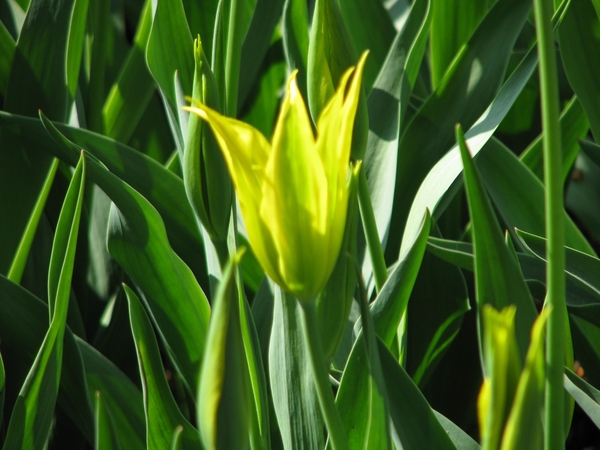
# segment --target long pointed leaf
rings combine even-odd
[[[157,342],[153,332],[151,324],[137,296],[131,289],[124,285],[129,305],[130,320],[137,351],[138,361],[142,382],[146,415],[147,441],[148,448],[163,449],[170,445],[173,433],[177,427],[182,426],[183,430],[180,437],[181,441],[181,448],[197,449],[201,446],[198,433],[186,419],[178,408],[168,385]]]

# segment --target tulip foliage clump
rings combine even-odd
[[[459,450],[580,449],[600,443],[600,166],[600,35],[600,4],[591,0],[128,0],[10,0],[0,6],[0,439],[2,449],[455,449]]]

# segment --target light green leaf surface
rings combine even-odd
[[[427,210],[421,222],[419,233],[403,257],[397,264],[377,297],[370,307],[377,334],[386,345],[390,347],[398,329],[401,320],[406,310],[407,304],[418,273],[426,246],[431,224],[431,218]]]
[[[295,298],[276,287],[275,292],[275,302],[268,360],[270,385],[274,408],[284,448],[322,448],[324,444],[324,425],[315,390],[312,371],[311,371],[301,325],[299,305]]]
[[[501,95],[495,96],[504,78],[507,65],[514,43],[530,12],[531,3],[523,0],[498,0],[471,37],[437,89],[424,104],[406,128],[401,139],[397,167],[393,221],[400,226],[404,223],[407,231],[416,225],[416,217],[407,223],[409,212],[419,201],[417,192],[431,170],[454,143],[453,129],[456,123],[461,123],[465,129],[474,128],[468,138],[476,134],[483,136],[497,127],[499,121],[508,111],[508,104],[513,104],[509,96],[517,95],[535,67],[535,56],[526,59],[525,68],[517,69],[518,75],[508,80]],[[388,242],[394,252],[399,246],[398,237],[394,236],[395,242]],[[416,213],[419,221],[423,213],[423,207]],[[430,212],[435,210],[434,205],[429,205]],[[496,97],[493,107],[486,111]],[[477,120],[479,126],[473,126]],[[473,147],[473,153],[479,151]],[[403,232],[398,229],[396,234]]]
[[[370,127],[363,169],[367,179],[379,236],[384,246],[387,241],[392,213],[394,195],[399,136],[404,114],[407,108],[426,47],[430,18],[430,2],[426,0],[418,0],[413,6],[402,30],[396,37],[392,44],[378,77],[368,98],[368,110],[370,121]],[[372,266],[370,258],[363,258],[363,277],[368,281],[372,275]]]
[[[386,392],[381,392],[373,376],[369,361],[369,355],[362,331],[355,342],[344,371],[336,399],[336,403],[348,440],[349,449],[359,448],[368,449],[384,449],[389,448],[389,432],[387,424],[388,420],[384,396]]]
[[[180,438],[181,448],[192,449],[200,449],[200,441],[198,433],[185,418],[177,406],[165,377],[165,371],[156,339],[150,321],[137,296],[130,288],[124,285],[124,289],[128,299],[131,327],[135,342],[142,382],[146,420],[146,431],[147,445],[149,449],[165,449],[171,444],[173,433],[177,427],[184,426]]]
[[[182,0],[152,0],[152,27],[148,41],[146,53],[148,68],[157,82],[167,101],[166,107],[171,109],[172,113],[177,117],[177,98],[173,81],[176,71],[185,95],[191,95],[194,70],[193,59],[193,41],[186,18]]]
[[[570,313],[574,314],[600,327],[600,259],[565,246],[567,287],[567,304]],[[518,229],[516,234],[524,245],[526,250],[546,263],[546,239]]]
[[[565,368],[564,382],[565,388],[570,395],[575,399],[577,403],[586,413],[596,426],[600,428],[600,391],[599,391],[591,385],[567,368]]]

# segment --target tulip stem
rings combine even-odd
[[[315,385],[317,395],[323,416],[329,433],[329,437],[334,450],[344,450],[348,449],[348,445],[346,436],[334,399],[321,345],[317,321],[317,313],[315,301],[307,302],[300,301],[301,309],[301,321]]]
[[[557,72],[551,18],[553,7],[553,0],[534,0],[536,30],[538,39],[540,83],[542,111],[544,166],[546,229],[547,243],[547,294],[544,306],[552,306],[552,313],[548,318],[547,329],[545,415],[545,435],[544,446],[546,450],[564,448],[565,438],[565,392],[563,384],[565,357],[565,343],[567,316],[565,293],[564,210],[561,146],[559,119],[559,105]]]
[[[364,168],[361,168],[359,175],[358,192],[359,205],[364,232],[371,261],[375,282],[377,292],[380,292],[388,276],[382,245],[380,240],[367,180]]]

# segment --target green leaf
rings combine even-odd
[[[411,297],[408,303],[405,336],[407,342],[404,344],[403,355],[406,361],[405,368],[415,383],[422,389],[427,383],[433,372],[460,330],[464,316],[470,309],[467,287],[463,276],[460,270],[426,252],[419,267],[419,273],[412,290]]]
[[[457,129],[457,137],[464,168],[463,172],[472,226],[475,260],[476,300],[479,307],[480,321],[482,313],[481,309],[484,304],[491,304],[496,310],[501,310],[510,305],[516,305],[515,327],[520,357],[524,360],[529,344],[529,334],[537,313],[533,302],[517,261],[513,258],[505,244],[503,234],[484,187],[481,177],[474,164],[465,143],[460,125]]]
[[[149,39],[152,23],[152,10],[151,0],[147,0],[142,12],[132,46],[126,61],[123,65],[116,81],[111,88],[102,109],[103,129],[106,136],[120,142],[127,143],[133,134],[156,89],[156,83],[147,68],[145,50]]]
[[[563,157],[563,171],[564,179],[566,180],[570,172],[579,151],[578,139],[584,138],[589,130],[589,122],[578,98],[574,96],[564,109],[559,119],[561,129],[561,133]],[[541,180],[543,180],[542,133],[523,153],[519,159]]]
[[[336,90],[341,77],[351,66],[356,65],[358,58],[337,0],[317,0],[314,7],[313,19],[311,24],[307,66],[307,86],[309,110],[314,123],[316,123],[323,109]],[[369,119],[364,88],[361,87],[360,97],[354,122],[351,159],[362,160],[365,154],[368,136]]]
[[[280,21],[284,5],[284,0],[257,0],[249,27],[244,39],[241,51],[241,58],[240,67],[243,68],[243,74],[240,75],[238,101],[238,111],[242,108],[248,97],[254,84],[259,80],[259,76],[263,62],[270,48],[275,28]]]
[[[73,9],[76,1],[70,0],[56,4],[50,0],[32,0],[20,33],[7,87],[4,109],[13,113],[34,116],[40,108],[55,120],[63,121],[67,118],[69,103],[66,68],[68,41]]]
[[[508,229],[512,231],[515,227],[539,235],[545,236],[544,201],[544,187],[541,181],[531,173],[523,163],[507,148],[499,141],[493,138],[486,145],[485,151],[480,153],[477,158],[477,166],[493,201],[505,223]],[[595,254],[593,249],[565,211],[565,244],[588,254]]]
[[[589,141],[585,140],[579,140],[578,143],[581,149],[586,156],[593,162],[598,166],[600,166],[600,146]]]
[[[75,0],[73,7],[66,49],[66,74],[69,99],[71,100],[75,99],[79,79],[81,62],[83,55],[84,41],[86,37],[86,25],[90,0]],[[94,60],[93,62],[92,72],[96,72],[96,74],[90,74],[91,78],[95,75],[104,83],[104,70],[100,71]],[[94,38],[95,47],[101,47],[103,52],[106,49],[105,36],[97,36]],[[95,61],[98,59],[98,54],[91,55]],[[98,6],[98,2],[92,1],[92,5]],[[95,11],[90,14],[94,15]]]
[[[404,26],[393,42],[368,99],[368,108],[370,127],[363,169],[367,179],[380,239],[384,246],[387,241],[392,213],[400,128],[415,84],[426,46],[430,20],[430,1],[420,0],[414,3]],[[367,281],[372,277],[371,258],[363,258],[363,276]],[[419,223],[423,216],[424,212],[420,212]]]
[[[269,415],[270,399],[267,387],[266,369],[263,362],[266,358],[263,354],[257,329],[251,309],[239,286],[238,287],[239,302],[244,305],[240,310],[241,315],[240,317],[242,337],[249,374],[250,386],[254,410],[250,416],[250,441],[252,448],[270,448],[270,422]]]
[[[15,41],[8,31],[4,23],[0,22],[0,53],[5,55],[0,62],[0,97],[6,97],[6,90],[10,72],[16,47],[16,43]]]
[[[48,439],[60,383],[63,354],[63,339],[65,330],[80,216],[83,202],[83,190],[85,182],[85,161],[83,155],[71,181],[59,218],[53,244],[48,281],[50,326],[16,401],[7,432],[5,446],[16,448],[43,448]]]
[[[565,202],[567,207],[579,221],[581,227],[597,242],[600,238],[600,209],[595,207],[600,201],[600,148],[591,142],[585,141],[578,141],[582,151],[578,155],[572,177],[568,186]]]
[[[212,55],[213,41],[217,8],[220,0],[210,0],[199,2],[192,0],[183,0],[187,20],[191,33],[193,37],[199,35],[204,45],[206,46],[205,51],[209,61]]]
[[[410,295],[417,277],[426,246],[431,224],[430,213],[426,211],[421,223],[419,233],[402,258],[395,267],[375,300],[371,305],[371,311],[377,334],[387,346],[391,346],[401,320],[405,312]]]
[[[58,160],[54,159],[49,172],[28,222],[16,253],[12,263],[7,277],[12,281],[19,284],[24,271],[32,244],[38,227],[39,221],[42,215],[48,195],[52,186],[58,165]]]
[[[152,0],[152,27],[149,38],[146,53],[148,67],[150,71],[166,98],[166,106],[177,117],[177,99],[173,81],[176,71],[182,87],[185,96],[192,94],[194,68],[193,61],[193,41],[186,18],[182,0]]]
[[[597,81],[600,76],[600,38],[597,33],[600,22],[597,12],[592,2],[588,0],[572,0],[558,30],[558,37],[560,48],[560,53],[567,78],[575,93],[578,97],[589,121],[591,130],[596,140],[600,140],[600,90]]]
[[[565,368],[565,373],[564,382],[565,388],[570,395],[575,399],[578,404],[586,413],[596,426],[600,428],[600,392],[598,390],[567,368]]]
[[[462,170],[459,153],[458,146],[454,145],[450,151],[436,163],[426,176],[414,198],[404,230],[402,242],[410,240],[410,236],[415,236],[424,211],[427,207],[435,217],[439,217],[446,205],[442,201],[447,193],[452,194],[459,185],[455,183]],[[512,106],[535,69],[537,62],[537,51],[529,51],[501,88],[494,100],[466,134],[467,144],[474,157],[482,150]]]
[[[282,21],[282,34],[284,50],[289,73],[298,68],[298,74],[297,79],[298,85],[304,99],[308,99],[307,82],[308,52],[309,44],[307,3],[303,0],[286,0],[284,5]]]
[[[341,417],[343,421],[350,448],[392,448],[390,425],[388,420],[390,408],[385,381],[383,376],[374,323],[369,306],[366,288],[362,280],[359,286],[359,298],[362,330],[360,331],[342,378],[336,402],[337,409],[342,412]],[[362,406],[357,408],[355,401],[358,392],[362,394]],[[354,367],[349,366],[352,361]]]
[[[205,447],[209,449],[244,449],[248,445],[249,405],[248,375],[240,326],[240,314],[237,288],[235,282],[235,271],[244,252],[239,252],[225,268],[214,303],[207,339],[207,346],[202,365],[197,401],[197,414],[199,428]]]
[[[441,83],[447,70],[462,47],[468,40],[488,11],[490,1],[474,0],[447,0],[445,1],[433,1],[430,46],[431,74],[433,88],[437,88]]]
[[[188,125],[182,164],[183,176],[187,197],[199,221],[213,240],[225,241],[229,230],[233,190],[231,182],[223,156],[209,126],[195,114],[189,114]],[[199,102],[219,111],[219,102],[216,82],[208,64],[201,42],[196,39],[194,46],[195,69],[192,102]]]
[[[51,0],[32,0],[25,19],[16,47],[6,88],[3,111],[30,116],[36,116],[38,109],[42,109],[55,120],[65,122],[70,104],[67,86],[67,48],[72,12],[75,0],[68,0],[58,3]],[[0,217],[11,217],[11,220],[2,221],[0,228],[0,273],[7,273],[26,225],[50,168],[51,159],[47,154],[35,147],[28,146],[13,135],[5,132],[3,126],[0,135],[0,148],[11,148],[11,152],[0,152],[0,192],[11,192],[15,195],[0,195]]]
[[[570,313],[578,316],[600,327],[600,259],[565,246],[567,287],[567,305]],[[517,236],[524,245],[526,250],[546,263],[546,239],[517,229]],[[545,281],[545,277],[540,281]]]
[[[46,304],[21,287],[0,275],[0,336],[3,346],[9,347],[18,353],[22,362],[29,367],[35,359],[44,339],[48,325],[48,308]],[[60,389],[57,401],[87,438],[89,442],[93,442],[93,423],[92,406],[88,395],[82,359],[71,331],[67,328],[65,332],[63,363],[60,380]]]
[[[4,363],[1,354],[0,355],[0,422],[2,422],[3,418],[5,398],[6,391],[5,382],[5,374]]]
[[[100,391],[96,391],[95,402],[95,441],[94,446],[95,450],[120,450],[121,447],[117,438],[114,421],[109,408],[104,399]]]
[[[444,449],[456,449],[446,430],[437,418],[424,396],[382,341],[378,340],[378,345],[382,369],[385,380],[390,407],[390,416],[402,446],[406,450],[427,448]],[[405,407],[410,404],[410,408]]]
[[[171,443],[174,430],[180,426],[184,426],[180,438],[181,448],[197,449],[201,446],[198,433],[186,419],[178,408],[165,377],[165,372],[157,342],[150,321],[137,296],[130,288],[124,285],[129,305],[129,311],[131,327],[135,342],[143,390],[146,419],[147,439],[148,448],[167,448]]]
[[[123,267],[143,293],[143,299],[160,331],[168,352],[190,391],[197,385],[200,362],[203,352],[209,315],[208,301],[190,269],[175,253],[170,246],[162,219],[154,207],[136,191],[107,170],[103,165],[86,153],[89,177],[114,201],[109,218],[108,248],[114,259]],[[69,141],[42,115],[43,124],[57,144],[66,151],[73,151],[74,144]]]
[[[346,328],[357,284],[357,268],[355,264],[356,254],[356,238],[358,226],[358,209],[357,196],[358,174],[353,171],[349,182],[348,205],[344,234],[338,258],[331,275],[317,299],[317,312],[319,324],[319,334],[324,356],[326,361],[332,361],[341,341],[344,332]]]
[[[110,139],[85,130],[57,124],[58,129],[71,141],[75,143],[76,147],[57,146],[49,137],[41,121],[20,116],[12,115],[0,111],[0,122],[3,126],[3,135],[11,134],[21,142],[26,142],[28,147],[55,155],[72,166],[78,162],[80,149],[84,148],[100,160],[113,173],[137,190],[154,205],[165,222],[169,235],[169,239],[175,249],[199,277],[204,273],[204,266],[200,257],[203,251],[200,236],[195,223],[193,213],[186,198],[182,180],[152,159],[131,148]],[[2,192],[12,192],[12,188],[4,187]],[[0,152],[0,156],[6,152]]]
[[[451,263],[458,267],[471,271],[473,271],[473,244],[471,243],[447,240],[430,236],[428,242],[427,250],[431,253],[446,261]]]
[[[369,62],[366,66],[363,80],[366,92],[370,91],[385,60],[396,33],[393,23],[382,2],[366,0],[340,0],[340,7],[357,54],[361,54],[364,50],[370,50]]]
[[[369,362],[369,355],[365,342],[365,337],[362,332],[355,342],[345,368],[338,392],[336,402],[346,434],[349,448],[382,449],[389,448],[389,437],[388,422],[384,396],[386,392],[381,392],[373,376]]]
[[[261,70],[243,108],[240,112],[241,120],[252,125],[260,131],[266,136],[272,136],[281,99],[280,92],[282,86],[285,85],[286,69],[286,65],[282,49],[282,40],[278,39],[271,44],[261,66]],[[299,83],[303,75],[298,73],[296,79]]]
[[[100,392],[103,400],[110,412],[113,419],[117,439],[123,449],[141,450],[146,448],[146,433],[142,394],[137,386],[118,368],[90,345],[76,337],[77,344],[85,365],[85,373],[89,389],[89,395],[94,397],[96,392]]]
[[[313,376],[308,359],[309,358],[303,336],[300,312],[301,307],[294,297],[275,287],[275,305],[273,315],[273,322],[269,347],[269,356],[268,361],[271,392],[275,413],[281,434],[284,448],[322,448],[324,444],[324,424],[315,390]]]
[[[453,145],[453,126],[460,122],[466,129],[473,127],[473,132],[466,137],[471,138],[472,134],[484,134],[484,130],[495,129],[513,101],[510,96],[516,97],[529,77],[535,66],[536,55],[526,58],[526,69],[517,70],[519,75],[506,81],[504,93],[495,96],[504,79],[508,60],[515,42],[531,10],[531,3],[523,0],[498,0],[477,28],[445,76],[440,85],[425,103],[405,129],[399,145],[402,150],[398,155],[393,220],[397,231],[388,244],[391,251],[396,251],[403,228],[409,229],[421,220],[424,208],[414,198],[433,167]],[[420,208],[411,222],[407,222],[411,208],[418,204]],[[433,214],[435,205],[428,205]],[[485,111],[495,99],[493,106]],[[473,126],[477,120],[479,126]]]
[[[443,427],[447,432],[450,438],[454,444],[457,449],[464,450],[479,450],[480,448],[479,444],[475,440],[459,427],[440,413],[434,410],[433,412]]]

